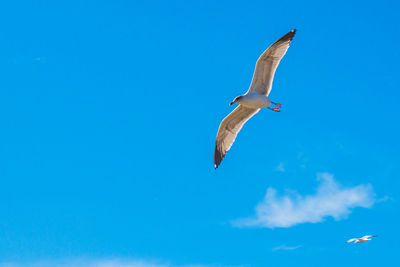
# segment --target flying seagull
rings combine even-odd
[[[371,237],[376,237],[376,235],[368,235],[364,236],[360,238],[353,238],[348,240],[347,243],[352,243],[350,242],[358,243],[362,243],[368,241],[372,240],[371,239]]]
[[[232,145],[238,133],[246,122],[262,108],[266,108],[278,112],[280,111],[281,104],[272,102],[268,97],[269,94],[272,88],[272,84],[275,72],[281,60],[285,54],[297,30],[292,30],[274,43],[261,55],[257,61],[251,84],[246,94],[235,98],[230,104],[239,104],[228,116],[224,118],[219,127],[216,140],[214,159],[214,165],[215,169],[218,167],[225,155]],[[272,103],[274,107],[270,107]]]

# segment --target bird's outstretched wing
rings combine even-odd
[[[255,91],[268,96],[271,90],[274,76],[276,69],[286,52],[289,47],[290,43],[294,36],[297,30],[293,30],[288,33],[282,37],[273,44],[261,55],[257,61],[254,73],[250,87],[248,92]]]
[[[376,235],[366,235],[360,238],[362,239],[371,238],[372,237],[376,237]]]
[[[218,130],[216,141],[214,157],[214,167],[217,168],[221,162],[225,155],[232,145],[237,135],[245,123],[254,115],[260,110],[246,107],[240,105],[232,111],[221,123]]]
[[[353,238],[351,239],[350,239],[346,242],[349,243],[357,240],[357,238]]]

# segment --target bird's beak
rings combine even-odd
[[[229,105],[231,106],[231,105],[235,103],[233,102],[232,101]]]

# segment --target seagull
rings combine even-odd
[[[264,52],[257,61],[251,84],[246,94],[237,97],[229,104],[239,104],[228,116],[224,118],[219,127],[216,140],[214,159],[214,165],[215,169],[218,167],[225,155],[232,145],[237,135],[245,123],[262,108],[267,108],[276,112],[280,112],[281,104],[273,102],[268,98],[268,96],[272,88],[272,84],[275,72],[281,60],[285,54],[296,32],[295,28],[279,39],[268,48]]]
[[[358,243],[362,243],[368,241],[372,240],[371,239],[371,237],[375,237],[378,235],[366,235],[360,238],[353,238],[348,240],[347,243],[352,243],[350,242]]]

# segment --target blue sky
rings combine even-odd
[[[372,266],[397,263],[399,243],[391,238],[399,235],[400,156],[399,91],[400,30],[398,16],[399,4],[395,1],[245,1],[118,1],[9,1],[0,5],[0,53],[1,57],[0,102],[0,161],[0,266],[146,267],[205,266],[334,266]],[[233,109],[228,103],[248,89],[257,58],[271,43],[293,28],[298,31],[276,74],[270,99],[283,104],[282,113],[263,110],[247,123],[219,168],[213,169],[214,142],[219,123]],[[377,233],[377,238],[370,242],[354,245],[345,244],[347,238]]]

